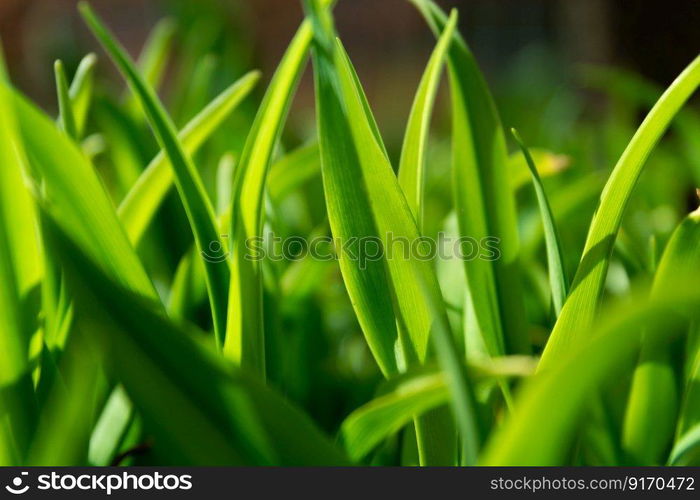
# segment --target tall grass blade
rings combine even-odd
[[[95,170],[73,141],[59,131],[49,119],[30,105],[19,94],[14,95],[14,104],[22,137],[27,151],[35,186],[41,183],[41,189],[34,187],[34,193],[45,205],[47,210],[59,220],[63,230],[71,235],[105,272],[120,284],[159,306],[155,289],[144,269],[118,220],[113,206]],[[44,252],[49,256],[45,282],[42,288],[46,318],[44,339],[46,345],[42,359],[42,369],[38,389],[39,401],[46,415],[51,412],[55,398],[65,401],[57,405],[56,418],[43,417],[45,432],[51,433],[51,420],[57,428],[65,424],[65,437],[76,436],[74,444],[77,448],[90,437],[81,424],[95,411],[94,386],[83,380],[95,379],[95,375],[85,374],[76,375],[77,392],[71,392],[69,397],[62,398],[56,372],[60,362],[59,355],[69,337],[68,329],[72,322],[69,297],[61,282],[60,268],[51,252]],[[64,444],[50,448],[32,449],[32,460],[44,458],[50,463],[50,457],[56,457],[57,463],[66,463],[62,457],[69,455],[73,457],[68,463],[77,463],[71,447]],[[107,391],[108,387],[98,386],[99,391]],[[56,441],[46,438],[46,446]],[[75,363],[84,366],[79,358]],[[68,367],[73,365],[68,356]],[[89,401],[83,400],[90,394]]]
[[[79,141],[86,122],[92,96],[94,81],[94,68],[98,58],[93,54],[88,54],[81,61],[69,88],[63,65],[60,60],[56,61],[55,68],[56,81],[59,105],[59,122],[64,132],[74,141]],[[61,350],[66,341],[72,318],[71,305],[64,284],[63,278],[52,256],[44,252],[45,268],[44,282],[42,288],[42,303],[44,315],[44,343],[47,351],[44,355],[52,358],[55,363],[57,353]],[[42,383],[46,383],[46,378],[53,376],[45,372],[52,367],[45,366],[46,370],[42,370]]]
[[[486,465],[529,465],[546,466],[563,464],[568,454],[585,405],[606,380],[611,380],[617,372],[637,351],[643,330],[650,339],[670,341],[669,332],[679,331],[677,327],[686,323],[687,318],[697,317],[700,304],[700,293],[692,276],[686,276],[677,281],[668,295],[650,300],[637,296],[632,302],[623,304],[603,314],[588,342],[574,346],[570,351],[553,360],[547,370],[539,371],[519,393],[514,410],[502,428],[492,437],[479,463]],[[552,394],[566,394],[566,397],[552,399]],[[582,329],[590,334],[590,326]],[[541,427],[546,422],[546,433]]]
[[[425,360],[430,332],[438,314],[446,316],[435,274],[429,262],[397,253],[390,238],[414,242],[419,239],[418,229],[389,161],[375,121],[354,69],[340,41],[334,39],[335,33],[330,15],[313,2],[310,6],[315,29],[314,73],[316,82],[317,114],[322,162],[322,172],[329,219],[334,236],[346,242],[360,242],[353,248],[340,248],[340,265],[345,284],[368,343],[383,373],[388,375]],[[424,428],[419,418],[417,430],[422,463],[450,463],[453,455],[451,443],[438,437],[428,446],[427,437],[443,427],[426,424]],[[373,242],[375,250],[385,251],[368,260],[365,254],[367,241]],[[436,311],[430,311],[427,296],[435,297]],[[399,325],[398,330],[393,323],[394,317]]]
[[[385,439],[412,422],[414,417],[422,414],[429,410],[445,404],[449,398],[449,393],[445,379],[442,373],[431,373],[400,377],[392,388],[355,411],[344,420],[340,429],[346,449],[351,459],[358,461],[363,458]]]
[[[27,449],[35,418],[32,384],[28,359],[30,337],[33,332],[27,317],[24,303],[26,296],[37,281],[40,263],[36,239],[30,229],[34,223],[34,207],[23,181],[24,167],[21,153],[22,149],[13,110],[11,91],[8,85],[3,59],[0,54],[0,107],[3,111],[0,115],[0,214],[0,332],[0,465],[15,465],[22,462]]]
[[[431,337],[440,366],[445,376],[450,395],[450,404],[459,433],[461,444],[460,450],[461,454],[460,461],[462,465],[475,465],[482,445],[484,431],[474,391],[471,385],[463,359],[458,350],[446,317],[441,310],[443,302],[438,302],[435,296],[426,294],[429,307],[435,318],[431,332]],[[509,397],[508,391],[504,388],[504,394]],[[417,434],[421,428],[417,425]]]
[[[689,429],[677,442],[670,454],[668,465],[673,466],[697,466],[700,462],[700,422]]]
[[[158,22],[149,35],[138,57],[137,66],[146,83],[153,89],[158,89],[164,76],[173,43],[176,30],[176,24],[172,19],[166,18]],[[139,99],[132,93],[126,93],[125,107],[132,118],[141,124],[144,117]]]
[[[505,138],[496,108],[485,81],[470,50],[460,35],[456,32],[448,54],[453,120],[453,180],[455,204],[461,235],[481,239],[492,237],[499,238],[500,258],[494,261],[482,259],[465,260],[465,268],[480,331],[490,354],[494,356],[510,353],[526,353],[530,349],[524,326],[525,321],[520,280],[519,259],[519,247],[514,197],[508,180],[507,157]],[[431,0],[411,0],[423,15],[437,36],[447,25],[447,16]]]
[[[69,88],[67,79],[62,61],[57,60],[54,65],[55,76],[60,115],[59,120],[62,130],[73,140],[78,140],[78,131],[71,100],[69,93]]]
[[[56,128],[55,124],[20,95],[15,93],[13,102],[21,134],[36,183],[42,182],[41,193],[37,187],[34,194],[46,200],[47,210],[59,220],[63,230],[72,236],[81,246],[111,277],[130,289],[147,297],[157,298],[154,287],[129,241],[118,219],[111,201],[93,167],[75,144]]]
[[[690,404],[691,408],[685,407],[679,418],[679,385],[675,371],[671,346],[644,338],[642,345],[639,363],[635,370],[626,412],[623,439],[624,446],[629,455],[642,465],[656,465],[664,462],[664,455],[673,438],[677,420],[679,434],[684,433],[696,421],[700,419],[697,410],[700,406],[696,401],[693,405],[693,391],[697,391],[692,380],[687,384],[688,390],[685,402]],[[678,276],[692,275],[700,266],[700,209],[685,218],[673,234],[665,249],[654,278],[653,294],[658,297],[668,294]]]
[[[647,158],[675,116],[700,83],[700,56],[698,56],[678,77],[663,94],[644,120],[618,161],[602,193],[600,203],[592,221],[581,261],[575,275],[570,294],[555,325],[542,357],[543,368],[574,345],[583,341],[578,335],[585,335],[586,329],[581,325],[590,325],[595,315],[603,288],[615,239],[620,227],[626,206]]]
[[[293,465],[346,464],[346,458],[312,423],[306,416],[275,393],[239,370],[234,370],[191,334],[170,322],[162,312],[108,278],[55,224],[49,224],[47,234],[48,246],[59,256],[67,275],[70,289],[75,294],[77,321],[97,334],[101,348],[109,355],[109,368],[122,383],[143,419],[149,434],[155,438],[153,452],[161,462],[198,465],[230,464],[259,465],[280,464]]]
[[[309,180],[320,175],[321,168],[319,144],[316,141],[307,145],[302,146],[290,152],[273,164],[270,168],[268,180],[268,191],[272,200],[279,202]]]
[[[114,459],[115,452],[119,450],[124,441],[129,428],[134,423],[134,412],[133,407],[123,387],[117,386],[110,395],[99,418],[95,423],[90,438],[87,460],[92,466],[103,466],[110,465]]]
[[[659,277],[665,277],[667,282],[674,273],[676,276],[691,272],[698,268],[700,261],[700,208],[692,213],[682,222],[665,250],[664,257],[667,253],[674,258],[662,259],[657,272]],[[688,346],[688,362],[690,369],[684,382],[683,395],[678,420],[677,435],[681,436],[689,431],[700,422],[700,352],[697,345],[689,341]],[[666,286],[664,282],[658,286],[662,287],[658,293],[665,293]],[[690,327],[697,332],[697,323]]]
[[[399,183],[402,189],[419,228],[422,228],[425,169],[425,158],[430,121],[446,55],[452,41],[458,18],[457,11],[453,10],[446,26],[430,58],[418,88],[410,113],[404,139],[399,166]]]
[[[323,46],[317,46],[314,53],[314,72],[316,89],[317,113],[323,182],[331,230],[335,238],[368,238],[377,236],[378,231],[370,211],[366,211],[370,203],[365,193],[364,182],[355,172],[360,164],[347,117],[342,106],[341,97],[336,89],[339,85],[334,70],[332,56],[324,51]],[[398,335],[388,280],[383,263],[372,260],[361,266],[357,259],[358,244],[351,248],[339,249],[339,264],[347,290],[369,347],[384,376],[396,375],[400,371],[397,361]],[[345,154],[336,154],[336,150]]]
[[[198,251],[208,254],[205,260],[206,278],[210,301],[215,335],[219,344],[223,345],[226,326],[226,305],[228,298],[229,267],[225,264],[225,257],[222,253],[224,248],[217,227],[213,208],[197,171],[179,141],[173,124],[153,90],[146,84],[133,63],[96,16],[88,4],[80,3],[80,10],[87,24],[128,81],[145,111],[158,140],[169,159],[175,178],[175,182],[193,231]]]
[[[230,242],[229,247],[232,258],[228,311],[228,326],[224,351],[229,358],[265,377],[265,363],[262,294],[262,280],[260,264],[249,258],[246,243],[251,238],[262,237],[263,201],[267,176],[271,161],[297,86],[308,58],[313,32],[309,22],[305,21],[301,25],[285,53],[266,92],[246,141],[235,175],[232,193]]]
[[[34,466],[78,466],[86,463],[97,394],[103,392],[102,385],[103,381],[100,363],[100,354],[91,347],[88,336],[94,334],[75,326],[70,336],[66,341],[57,371],[56,382],[50,388],[50,393],[42,407],[41,416],[27,459],[27,464]]]
[[[168,157],[164,152],[160,152],[150,163],[129,191],[119,206],[118,213],[130,239],[134,245],[138,244],[172,185],[174,176]],[[193,155],[209,136],[219,128],[222,123],[250,93],[259,79],[259,72],[254,71],[245,75],[226,89],[183,128],[178,137],[186,154]]]
[[[559,235],[549,202],[536,166],[530,152],[516,130],[512,128],[512,133],[525,158],[532,177],[532,181],[536,194],[544,231],[547,254],[547,259],[550,285],[555,312],[557,317],[560,313],[568,292],[568,282],[565,271],[563,259],[563,254]]]
[[[319,91],[319,125],[322,162],[331,226],[335,235],[342,237],[379,237],[385,249],[389,251],[388,236],[393,233],[394,238],[404,237],[411,241],[419,239],[418,230],[385,152],[365,98],[349,59],[340,42],[332,41],[332,53],[323,52],[320,45],[315,53],[317,86]],[[392,259],[386,258],[385,264],[390,280],[391,294],[396,301],[396,314],[410,341],[406,347],[408,360],[414,354],[420,362],[425,359],[430,329],[434,319],[424,298],[427,293],[440,298],[435,275],[429,263],[394,254]],[[361,268],[350,271],[349,266],[357,267],[359,262],[348,262],[349,256],[345,255],[346,286],[361,295],[378,290],[363,280]],[[348,232],[349,218],[366,220],[365,228],[373,230],[370,234]],[[348,175],[353,173],[363,184],[348,183],[346,179],[336,177],[342,174],[339,170],[346,170]],[[358,316],[373,315],[372,307],[356,307]],[[362,191],[367,192],[367,199],[362,199]],[[439,314],[445,314],[444,308],[438,308]],[[382,342],[373,338],[369,344]],[[395,339],[390,339],[392,352]]]
[[[85,127],[92,99],[94,86],[94,72],[97,62],[97,58],[95,54],[90,53],[81,60],[72,81],[69,89],[69,93],[74,115],[78,137],[82,137]]]

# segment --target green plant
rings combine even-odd
[[[494,99],[471,52],[459,33],[457,11],[447,15],[429,0],[412,0],[437,38],[408,117],[397,173],[360,80],[334,26],[333,0],[306,0],[306,15],[253,114],[245,106],[261,74],[248,72],[207,104],[213,59],[191,52],[192,61],[201,58],[199,80],[164,104],[158,94],[178,28],[169,19],[158,25],[136,64],[86,3],[79,7],[87,25],[123,75],[132,93],[117,99],[96,79],[97,55],[87,55],[70,81],[61,60],[55,66],[59,118],[52,121],[13,87],[0,64],[0,350],[0,464],[69,465],[85,464],[380,465],[639,465],[700,463],[699,332],[700,229],[697,210],[679,222],[678,194],[695,180],[645,185],[640,176],[645,163],[677,113],[682,149],[660,144],[663,162],[679,168],[678,149],[697,161],[697,119],[691,106],[681,109],[700,83],[700,57],[691,63],[654,104],[604,185],[580,154],[574,160],[542,149],[529,150],[513,130],[520,153],[510,153]],[[299,82],[308,60],[312,60],[317,121],[311,141],[286,150],[284,132]],[[591,70],[588,78],[627,106],[646,106],[657,91],[627,75]],[[433,151],[430,127],[444,67],[448,72],[452,142]],[[447,235],[472,238],[486,254],[460,259],[461,246],[436,261],[420,257],[441,225]],[[659,199],[675,207],[674,233],[624,222],[627,213],[648,221],[648,206]],[[325,253],[284,260],[271,256],[301,234],[307,242],[324,242]],[[430,209],[432,182],[452,155],[439,180],[453,192],[439,214]],[[578,236],[589,223],[585,209],[603,189],[584,247]],[[605,287],[615,269],[635,286]],[[411,252],[389,252],[398,242],[409,242]],[[616,115],[608,129],[630,129]],[[580,123],[578,136],[585,151],[586,123]],[[242,130],[232,120],[237,113],[248,118]],[[156,142],[141,136],[148,124]]]

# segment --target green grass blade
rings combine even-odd
[[[436,319],[431,330],[432,340],[440,367],[445,375],[450,395],[450,403],[458,429],[461,442],[461,454],[460,461],[462,465],[475,465],[482,442],[483,427],[477,406],[476,398],[467,373],[462,357],[459,353],[448,322],[441,309],[443,304],[432,295],[427,295],[430,309]],[[421,428],[417,425],[417,434]]]
[[[195,307],[205,301],[206,297],[206,287],[203,266],[193,253],[194,252],[189,250],[181,260],[177,268],[171,289],[167,307],[168,313],[171,318],[180,320],[193,317]]]
[[[312,4],[311,9],[316,35],[314,60],[317,100],[317,116],[321,150],[323,179],[329,218],[333,236],[355,247],[344,246],[340,250],[340,265],[344,281],[369,346],[383,373],[389,375],[413,363],[425,361],[430,332],[436,316],[429,308],[426,295],[433,295],[441,315],[445,314],[436,277],[430,263],[410,256],[392,247],[396,239],[412,242],[419,240],[418,229],[393,171],[365,96],[353,67],[340,42],[334,39],[332,20],[323,10]],[[453,442],[438,439],[428,445],[428,436],[444,427],[437,427],[419,418],[417,422],[422,463],[450,463],[453,458]],[[368,250],[359,246],[369,241],[386,253],[368,261],[362,255]],[[394,324],[394,319],[401,326],[398,330]],[[387,251],[392,251],[392,258],[388,258]]]
[[[158,89],[165,74],[169,56],[173,44],[176,28],[176,24],[172,19],[166,18],[158,22],[149,35],[138,57],[137,64],[140,73],[149,86],[154,89]],[[132,93],[126,93],[125,106],[132,118],[142,123],[144,115],[142,112],[141,104],[136,96]]]
[[[689,431],[690,428],[697,426],[700,421],[700,352],[696,347],[695,354],[689,354],[690,371],[686,381],[681,405],[677,431],[679,435]],[[697,336],[697,323],[695,326]]]
[[[77,132],[79,137],[83,135],[88,114],[92,99],[94,84],[94,72],[97,61],[96,55],[91,53],[85,56],[80,62],[72,81],[69,89],[69,93],[76,125]]]
[[[293,192],[306,182],[319,175],[321,170],[320,155],[319,145],[316,141],[307,145],[302,146],[287,154],[271,166],[267,183],[270,196],[274,201],[278,202]]]
[[[220,260],[224,247],[218,232],[213,208],[196,169],[180,144],[173,124],[153,90],[147,85],[126,53],[118,44],[98,19],[88,4],[82,3],[79,10],[95,36],[101,43],[130,84],[146,113],[158,140],[170,161],[178,190],[193,231],[198,251],[213,254],[211,259],[205,259],[205,269],[215,334],[219,344],[223,345],[226,326],[226,305],[228,301],[229,267]]]
[[[111,201],[93,167],[74,143],[56,128],[55,124],[18,94],[15,94],[14,104],[20,131],[33,172],[42,182],[42,193],[34,193],[45,199],[49,210],[61,223],[63,230],[70,234],[93,259],[101,264],[109,275],[134,291],[149,297],[156,297],[155,289],[121,226]]]
[[[509,353],[525,353],[529,351],[529,342],[525,333],[525,320],[519,269],[519,247],[514,197],[508,178],[508,160],[504,134],[496,108],[485,81],[472,54],[461,36],[456,32],[448,54],[453,120],[453,175],[454,197],[461,235],[481,239],[494,236],[499,239],[500,258],[494,261],[481,259],[465,260],[465,267],[481,333],[489,352],[493,356]],[[437,36],[447,24],[447,16],[430,0],[411,0],[424,16]]]
[[[649,299],[638,296],[602,315],[588,342],[577,345],[553,361],[547,370],[539,371],[520,391],[513,411],[503,426],[493,437],[480,461],[482,465],[516,466],[534,465],[538,466],[561,465],[566,461],[584,407],[606,381],[611,381],[636,353],[644,330],[649,339],[671,341],[669,332],[679,332],[678,326],[685,324],[688,318],[696,317],[700,311],[700,292],[695,275],[680,277],[668,295]],[[591,328],[587,326],[582,330],[591,334]],[[684,317],[679,317],[678,312],[684,313]],[[547,427],[543,432],[543,422]]]
[[[642,343],[639,363],[634,374],[624,424],[623,443],[628,454],[641,465],[656,465],[665,462],[664,455],[671,443],[678,422],[677,432],[683,435],[700,417],[697,412],[700,406],[694,380],[688,380],[683,410],[679,416],[678,383],[673,364],[673,353],[670,345],[645,338]],[[700,267],[700,209],[685,218],[673,234],[667,245],[655,274],[652,293],[656,296],[665,296],[678,276],[691,275]]]
[[[681,224],[668,244],[658,268],[655,283],[659,293],[664,293],[671,284],[666,285],[673,275],[677,276],[694,271],[700,263],[700,208],[689,215]],[[689,343],[688,356],[691,369],[685,384],[683,398],[678,419],[677,434],[681,435],[687,432],[700,421],[700,352],[696,349],[694,353]],[[697,328],[697,324],[692,327]]]
[[[449,397],[449,393],[445,379],[442,373],[428,373],[402,377],[391,391],[378,397],[356,410],[345,419],[341,427],[341,433],[347,451],[352,460],[359,461],[386,438],[411,423],[414,417],[446,403]]]
[[[664,344],[660,345],[645,341],[642,347],[642,351],[638,366],[635,369],[625,414],[622,440],[623,448],[634,465],[661,465],[665,459],[664,455],[673,439],[678,411],[678,385],[671,361],[669,346]]]
[[[216,210],[219,217],[230,209],[232,197],[233,176],[235,171],[236,163],[236,157],[231,153],[225,153],[219,160],[216,170]]]
[[[242,366],[250,368],[260,375],[265,377],[265,364],[262,295],[262,281],[260,263],[249,258],[246,243],[251,238],[257,238],[262,235],[263,201],[267,176],[273,154],[286,119],[297,86],[306,64],[313,34],[309,21],[304,21],[286,51],[270,83],[247,138],[239,163],[236,168],[232,192],[230,244],[229,249],[232,256],[232,268],[229,294],[228,315],[228,326],[224,351],[227,356]]]
[[[41,417],[27,459],[27,464],[34,466],[76,466],[85,464],[87,460],[89,440],[92,429],[96,396],[103,381],[100,365],[99,353],[92,349],[88,338],[93,332],[88,333],[76,327],[67,340],[64,351],[61,356],[56,383],[51,386],[49,394],[41,409]]]
[[[336,90],[337,81],[333,72],[332,61],[318,51],[314,58],[314,71],[316,83],[317,114],[323,181],[329,219],[334,238],[369,238],[378,234],[373,218],[364,209],[369,206],[361,178],[353,174],[359,163],[349,126]],[[398,336],[392,302],[388,293],[390,289],[384,267],[381,262],[370,261],[362,268],[353,256],[358,251],[358,244],[353,247],[339,250],[339,263],[345,285],[355,309],[356,314],[370,349],[382,372],[386,376],[398,373],[397,357],[395,351],[398,341]],[[335,146],[346,154],[334,154]],[[341,149],[340,144],[346,145]]]
[[[90,54],[82,59],[69,89],[63,65],[60,60],[56,61],[55,66],[56,83],[59,103],[59,122],[63,131],[74,141],[78,141],[86,121],[92,95],[94,74],[93,70],[97,60],[95,54]],[[44,328],[44,340],[45,346],[49,351],[46,355],[55,357],[65,344],[72,319],[72,314],[70,302],[66,292],[62,276],[51,255],[45,254],[45,276],[42,288],[42,300],[45,319]],[[42,372],[42,379],[48,374]]]
[[[93,54],[89,54],[81,60],[69,88],[62,62],[59,60],[54,64],[59,104],[59,122],[63,130],[71,139],[78,141],[82,134],[91,102],[94,84],[94,69],[98,58]],[[45,275],[42,290],[42,302],[45,319],[44,328],[44,340],[45,346],[49,351],[48,356],[55,356],[64,346],[72,320],[71,304],[66,292],[62,276],[51,255],[45,254]],[[42,378],[47,374],[43,373]]]
[[[18,142],[9,87],[5,86],[4,64],[0,56],[0,106],[4,110],[0,116],[0,219],[0,318],[0,465],[17,465],[22,462],[32,430],[34,410],[32,389],[28,360],[29,340],[32,333],[24,314],[22,281],[28,278],[26,267],[21,260],[32,256],[19,254],[25,246],[28,250],[37,243],[26,238],[33,234],[32,225],[20,226],[16,216],[33,225],[33,208],[22,179],[22,166],[18,151],[21,146]],[[25,209],[29,211],[25,215],[20,211]]]
[[[37,221],[35,204],[23,177],[28,174],[26,150],[32,148],[23,144],[18,113],[14,108],[14,96],[5,72],[3,58],[0,50],[0,97],[4,116],[2,120],[1,154],[0,183],[0,208],[7,218],[2,225],[7,234],[12,256],[12,264],[15,271],[18,290],[21,299],[38,284],[43,274],[43,268],[39,242],[35,232],[30,229],[36,227]]]
[[[535,166],[536,166],[539,177],[544,178],[550,177],[558,174],[568,168],[572,162],[569,156],[555,153],[546,149],[529,147],[528,150]],[[528,163],[520,151],[510,154],[508,161],[508,168],[511,187],[516,192],[532,182],[532,178]]]
[[[586,330],[578,327],[582,325],[590,325],[595,315],[603,288],[614,243],[629,199],[647,158],[668,127],[674,117],[700,84],[700,56],[698,56],[679,76],[664,93],[649,113],[623,153],[604,188],[599,205],[590,227],[582,258],[575,276],[569,296],[555,325],[542,357],[542,368],[546,366],[564,352],[583,340],[575,335],[585,335]]]
[[[671,452],[670,457],[668,461],[668,465],[673,466],[697,466],[700,462],[700,422],[686,431],[678,441]]]
[[[123,387],[117,386],[110,395],[99,418],[95,422],[93,431],[90,437],[87,460],[93,466],[106,466],[112,463],[115,453],[119,449],[130,426],[134,420],[134,412],[133,407]]]
[[[351,147],[355,155],[346,155],[347,169],[361,180],[368,197],[364,207],[355,205],[360,193],[346,193],[348,189],[336,185],[337,179],[329,179],[327,193],[331,226],[341,226],[333,233],[340,237],[365,236],[346,232],[344,226],[348,217],[369,219],[366,227],[375,227],[374,234],[368,235],[378,237],[388,249],[388,236],[393,233],[394,238],[405,238],[409,241],[419,240],[419,232],[373,124],[374,120],[367,114],[369,108],[349,59],[339,41],[334,45],[333,60],[329,60],[318,51],[318,84],[325,93],[328,87],[335,90],[334,95],[323,96],[319,108],[335,106],[337,110],[329,109],[327,114],[319,112],[322,158],[324,173],[341,168],[338,164],[339,156]],[[397,314],[410,339],[410,344],[405,346],[421,361],[425,359],[430,329],[434,319],[425,300],[425,294],[440,298],[436,277],[429,263],[394,253],[393,258],[386,259],[385,264],[390,278],[391,292],[397,303]],[[350,133],[350,137],[342,137],[340,127],[330,125],[331,118],[345,123]],[[345,284],[350,287],[363,287],[362,281],[354,283],[357,278],[353,275]],[[344,204],[331,211],[331,204]],[[368,312],[360,309],[357,314],[364,315]],[[366,210],[363,215],[358,211],[360,207]],[[332,116],[338,112],[343,114],[339,117]],[[321,83],[321,78],[329,80]]]
[[[628,70],[609,67],[585,66],[584,71],[585,83],[600,91],[612,96],[617,100],[645,110],[651,109],[663,92],[663,88],[639,75]],[[700,114],[691,107],[686,107],[679,112],[671,125],[675,130],[682,145],[683,152],[689,163],[696,185],[700,185],[700,150],[697,146],[696,138],[700,132]]]
[[[399,166],[399,182],[411,210],[415,218],[419,228],[422,228],[425,169],[425,157],[430,121],[446,55],[452,41],[458,18],[457,11],[453,9],[449,20],[430,58],[418,88],[409,117],[403,144]]]
[[[108,354],[109,368],[122,384],[143,420],[149,435],[154,437],[154,453],[162,463],[201,465],[226,464],[271,465],[293,465],[346,464],[346,458],[313,424],[308,417],[265,386],[229,365],[190,333],[170,322],[162,312],[108,278],[54,223],[48,226],[46,237],[49,247],[60,259],[67,276],[70,289],[75,295],[77,318],[81,325],[95,333],[104,352]]]
[[[138,244],[172,185],[174,175],[167,155],[161,151],[151,162],[127,194],[117,210],[132,243]],[[245,75],[226,89],[183,128],[178,137],[186,153],[191,155],[195,153],[208,137],[216,130],[238,105],[253,89],[260,77],[259,72],[254,71]]]
[[[215,80],[216,71],[218,68],[218,59],[211,54],[207,54],[200,59],[194,68],[194,72],[190,80],[185,93],[178,103],[177,111],[174,115],[177,120],[191,119],[208,101],[212,85]]]
[[[529,151],[516,130],[512,128],[512,134],[519,146],[530,170],[544,229],[551,294],[556,316],[560,314],[564,302],[568,293],[568,282],[566,276],[563,259],[563,254],[559,234],[544,187],[533,159]]]
[[[166,18],[159,21],[149,35],[138,58],[137,65],[146,82],[152,87],[157,88],[164,75],[170,50],[173,42],[176,26],[175,22],[172,19]]]
[[[42,184],[42,193],[35,193],[46,201],[47,208],[60,222],[64,231],[70,234],[112,278],[134,292],[155,301],[158,295],[120,224],[113,206],[93,167],[73,142],[57,129],[55,125],[20,96],[15,96],[15,107],[22,136],[36,180]],[[59,280],[58,265],[52,265],[47,268],[47,281],[43,289],[45,298],[51,295],[53,300],[45,302],[47,355],[52,356],[63,348],[71,321],[70,303]],[[94,402],[73,392],[60,407],[53,428],[49,422],[47,433],[52,434],[54,428],[66,429],[65,436],[76,436],[73,445],[65,445],[39,451],[32,451],[34,457],[62,457],[73,452],[73,446],[80,447],[80,436],[90,436],[82,432],[83,412],[93,412]],[[40,383],[47,394],[51,386],[51,370],[42,372]],[[95,378],[81,373],[77,378],[77,391],[84,387],[83,378]],[[54,256],[47,252],[48,259],[53,263]],[[62,458],[55,463],[65,463]],[[54,441],[47,439],[46,445]]]
[[[65,71],[62,61],[57,60],[54,65],[55,76],[59,107],[59,120],[62,130],[73,140],[78,140],[78,131],[71,100],[69,93],[69,88]]]
[[[444,369],[436,366],[424,366],[410,371],[386,382],[381,386],[375,398],[350,414],[342,423],[340,432],[347,451],[351,458],[359,461],[381,442],[407,425],[416,416],[450,402],[451,391],[448,383],[455,383],[445,373]],[[473,364],[467,367],[469,372],[469,380],[492,379],[530,375],[536,366],[534,360],[515,357],[481,364]],[[463,420],[469,422],[474,419],[470,416]],[[465,374],[459,370],[460,378]]]
[[[74,466],[85,465],[87,458],[89,441],[93,423],[92,419],[95,408],[95,395],[101,380],[101,373],[95,351],[89,347],[84,337],[86,333],[75,330],[68,339],[60,362],[60,382],[54,384],[46,402],[42,407],[41,417],[27,459],[27,464],[33,466]]]
[[[115,202],[121,201],[137,180],[142,173],[144,157],[143,153],[147,139],[147,132],[134,121],[114,98],[102,95],[95,103],[94,112],[96,127],[100,130],[106,150],[105,160],[109,163],[109,170],[104,173],[109,173],[111,179],[108,187]]]

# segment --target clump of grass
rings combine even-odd
[[[569,157],[541,148],[531,151],[514,131],[523,159],[510,153],[498,110],[472,53],[459,33],[457,11],[447,15],[429,0],[412,0],[437,38],[408,116],[397,175],[352,60],[335,30],[332,0],[307,0],[302,22],[253,113],[249,98],[262,76],[254,70],[231,82],[197,113],[184,113],[209,94],[215,59],[204,53],[198,87],[162,102],[158,92],[179,28],[169,19],[158,25],[135,63],[88,5],[79,6],[86,23],[131,88],[126,97],[112,95],[97,78],[98,56],[86,55],[71,79],[61,60],[55,66],[59,119],[49,118],[13,87],[0,63],[0,273],[0,465],[161,464],[200,465],[474,465],[613,465],[700,464],[699,320],[700,235],[697,210],[678,222],[672,236],[645,225],[653,250],[639,244],[624,225],[626,213],[645,215],[632,201],[644,165],[677,113],[687,154],[700,158],[690,138],[700,120],[686,102],[700,83],[700,56],[657,99],[604,184],[579,164],[561,172]],[[386,251],[396,239],[419,241],[441,224],[458,236],[498,242],[495,258],[434,261],[399,252],[359,260],[360,242],[370,240]],[[343,239],[329,259],[250,259],[251,241],[275,250],[274,234]],[[289,147],[284,132],[296,89],[310,58],[314,77],[316,125],[309,142]],[[448,73],[452,140],[444,156],[430,156],[431,121],[443,72]],[[452,199],[439,217],[429,209],[431,172],[438,162],[450,163]],[[646,105],[657,90],[628,76],[599,72],[610,85],[634,89],[620,96]],[[600,193],[600,201],[579,256],[580,205]],[[634,284],[613,301],[605,292],[610,268]],[[245,128],[235,126],[235,117],[248,116]],[[653,199],[667,195],[660,184]]]

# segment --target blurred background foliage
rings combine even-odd
[[[597,199],[608,174],[652,103],[693,57],[700,46],[700,10],[694,0],[633,2],[618,0],[442,0],[441,6],[460,8],[460,27],[491,84],[505,127],[516,127],[531,146],[550,152],[558,166],[544,180],[561,233],[568,275],[573,276]],[[92,3],[132,54],[137,56],[158,21],[163,43],[168,43],[159,90],[180,128],[219,92],[250,69],[260,68],[267,83],[302,16],[300,2],[289,0],[97,0]],[[266,336],[270,382],[303,407],[329,432],[336,432],[343,418],[372,397],[381,377],[368,350],[347,296],[336,264],[303,262],[266,264],[265,275],[279,277],[266,288]],[[435,40],[416,11],[403,0],[345,0],[337,6],[338,29],[358,71],[396,167],[409,107]],[[608,297],[625,297],[632,282],[651,278],[657,253],[683,216],[697,205],[694,188],[700,185],[700,120],[696,102],[691,102],[649,161],[631,202],[608,277]],[[0,31],[12,77],[20,89],[51,113],[58,111],[51,63],[60,56],[71,76],[83,55],[97,48],[77,14],[74,0],[0,0]],[[117,204],[158,149],[137,109],[120,105],[129,98],[114,70],[98,50],[100,80],[86,133],[97,166]],[[526,303],[535,341],[542,343],[551,326],[543,236],[534,191],[526,182],[517,194],[527,285]],[[139,250],[162,295],[166,297],[179,263],[193,242],[177,195],[172,192]],[[451,206],[449,129],[449,101],[444,81],[436,110],[427,171],[425,233],[433,236],[448,225]],[[321,180],[317,175],[267,209],[270,229],[282,236],[319,234],[327,232]],[[216,194],[222,158],[237,158],[265,87],[263,83],[195,157],[209,191]],[[280,149],[292,150],[315,138],[313,81],[308,69],[296,98]],[[206,329],[208,310],[204,289],[190,290],[199,306],[182,313]],[[449,287],[449,270],[440,272],[443,288]],[[462,299],[446,296],[447,302],[461,309]],[[454,314],[454,328],[459,329],[460,314]]]

